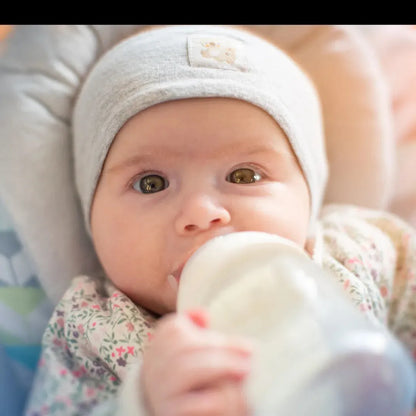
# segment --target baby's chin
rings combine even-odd
[[[162,305],[146,304],[142,302],[139,302],[135,301],[134,303],[140,308],[144,308],[144,309],[157,317],[161,317],[168,314],[175,313],[177,309],[176,306],[176,302],[172,305]]]
[[[128,290],[120,288],[131,300],[138,308],[142,308],[157,316],[162,316],[167,314],[176,312],[177,308],[177,297],[179,282],[175,283],[174,285],[166,279],[165,283],[159,286],[149,293],[147,291],[146,293],[138,291]]]
[[[171,313],[175,313],[177,309],[177,298],[176,293],[173,295],[169,294],[163,299],[159,302],[153,300],[151,301],[139,301],[135,302],[138,306],[143,307],[152,313],[158,316],[163,316]]]

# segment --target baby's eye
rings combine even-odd
[[[238,184],[247,184],[256,182],[260,180],[261,176],[252,169],[248,168],[239,168],[230,173],[226,178],[227,181]]]
[[[167,188],[169,184],[167,180],[161,176],[156,174],[151,174],[142,177],[133,183],[133,188],[138,191],[145,194],[150,193],[154,193],[159,192]]]

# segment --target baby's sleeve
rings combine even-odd
[[[324,208],[320,223],[322,250],[322,265],[330,270],[360,310],[373,320],[386,325],[398,337],[415,357],[416,354],[416,230],[398,217],[390,213],[351,206],[332,205]]]
[[[137,371],[137,379],[140,370],[139,365],[147,338],[152,334],[156,318],[146,311],[136,306],[129,298],[108,283],[103,294],[97,282],[90,278],[83,276],[75,279],[55,310],[43,337],[43,350],[33,388],[26,412],[26,416],[43,415],[86,415],[91,416],[118,415],[126,398],[126,393],[119,392],[128,390],[125,385],[130,382]],[[139,388],[136,399],[137,405],[136,414],[142,416],[143,412],[137,413],[142,400]]]

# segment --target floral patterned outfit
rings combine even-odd
[[[157,318],[146,310],[136,305],[108,281],[97,281],[85,275],[75,278],[56,308],[43,338],[44,349],[39,365],[38,374],[27,412],[27,416],[44,415],[116,415],[119,409],[122,386],[129,383],[128,370],[138,371],[135,367],[151,334]],[[416,358],[416,231],[398,218],[387,213],[348,206],[331,205],[324,208],[315,237],[313,259],[324,268],[332,272],[332,276],[339,282],[357,307],[372,320],[386,324]]]

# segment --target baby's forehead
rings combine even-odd
[[[260,108],[252,104],[241,100],[217,97],[211,98],[193,98],[160,103],[134,115],[121,128],[113,141],[112,150],[122,152],[124,148],[126,153],[137,152],[143,156],[158,153],[168,155],[179,155],[189,152],[194,148],[205,151],[208,157],[209,152],[214,152],[213,156],[237,152],[243,150],[247,153],[254,153],[262,151],[285,150],[289,153],[294,154],[286,135],[274,118]]]

